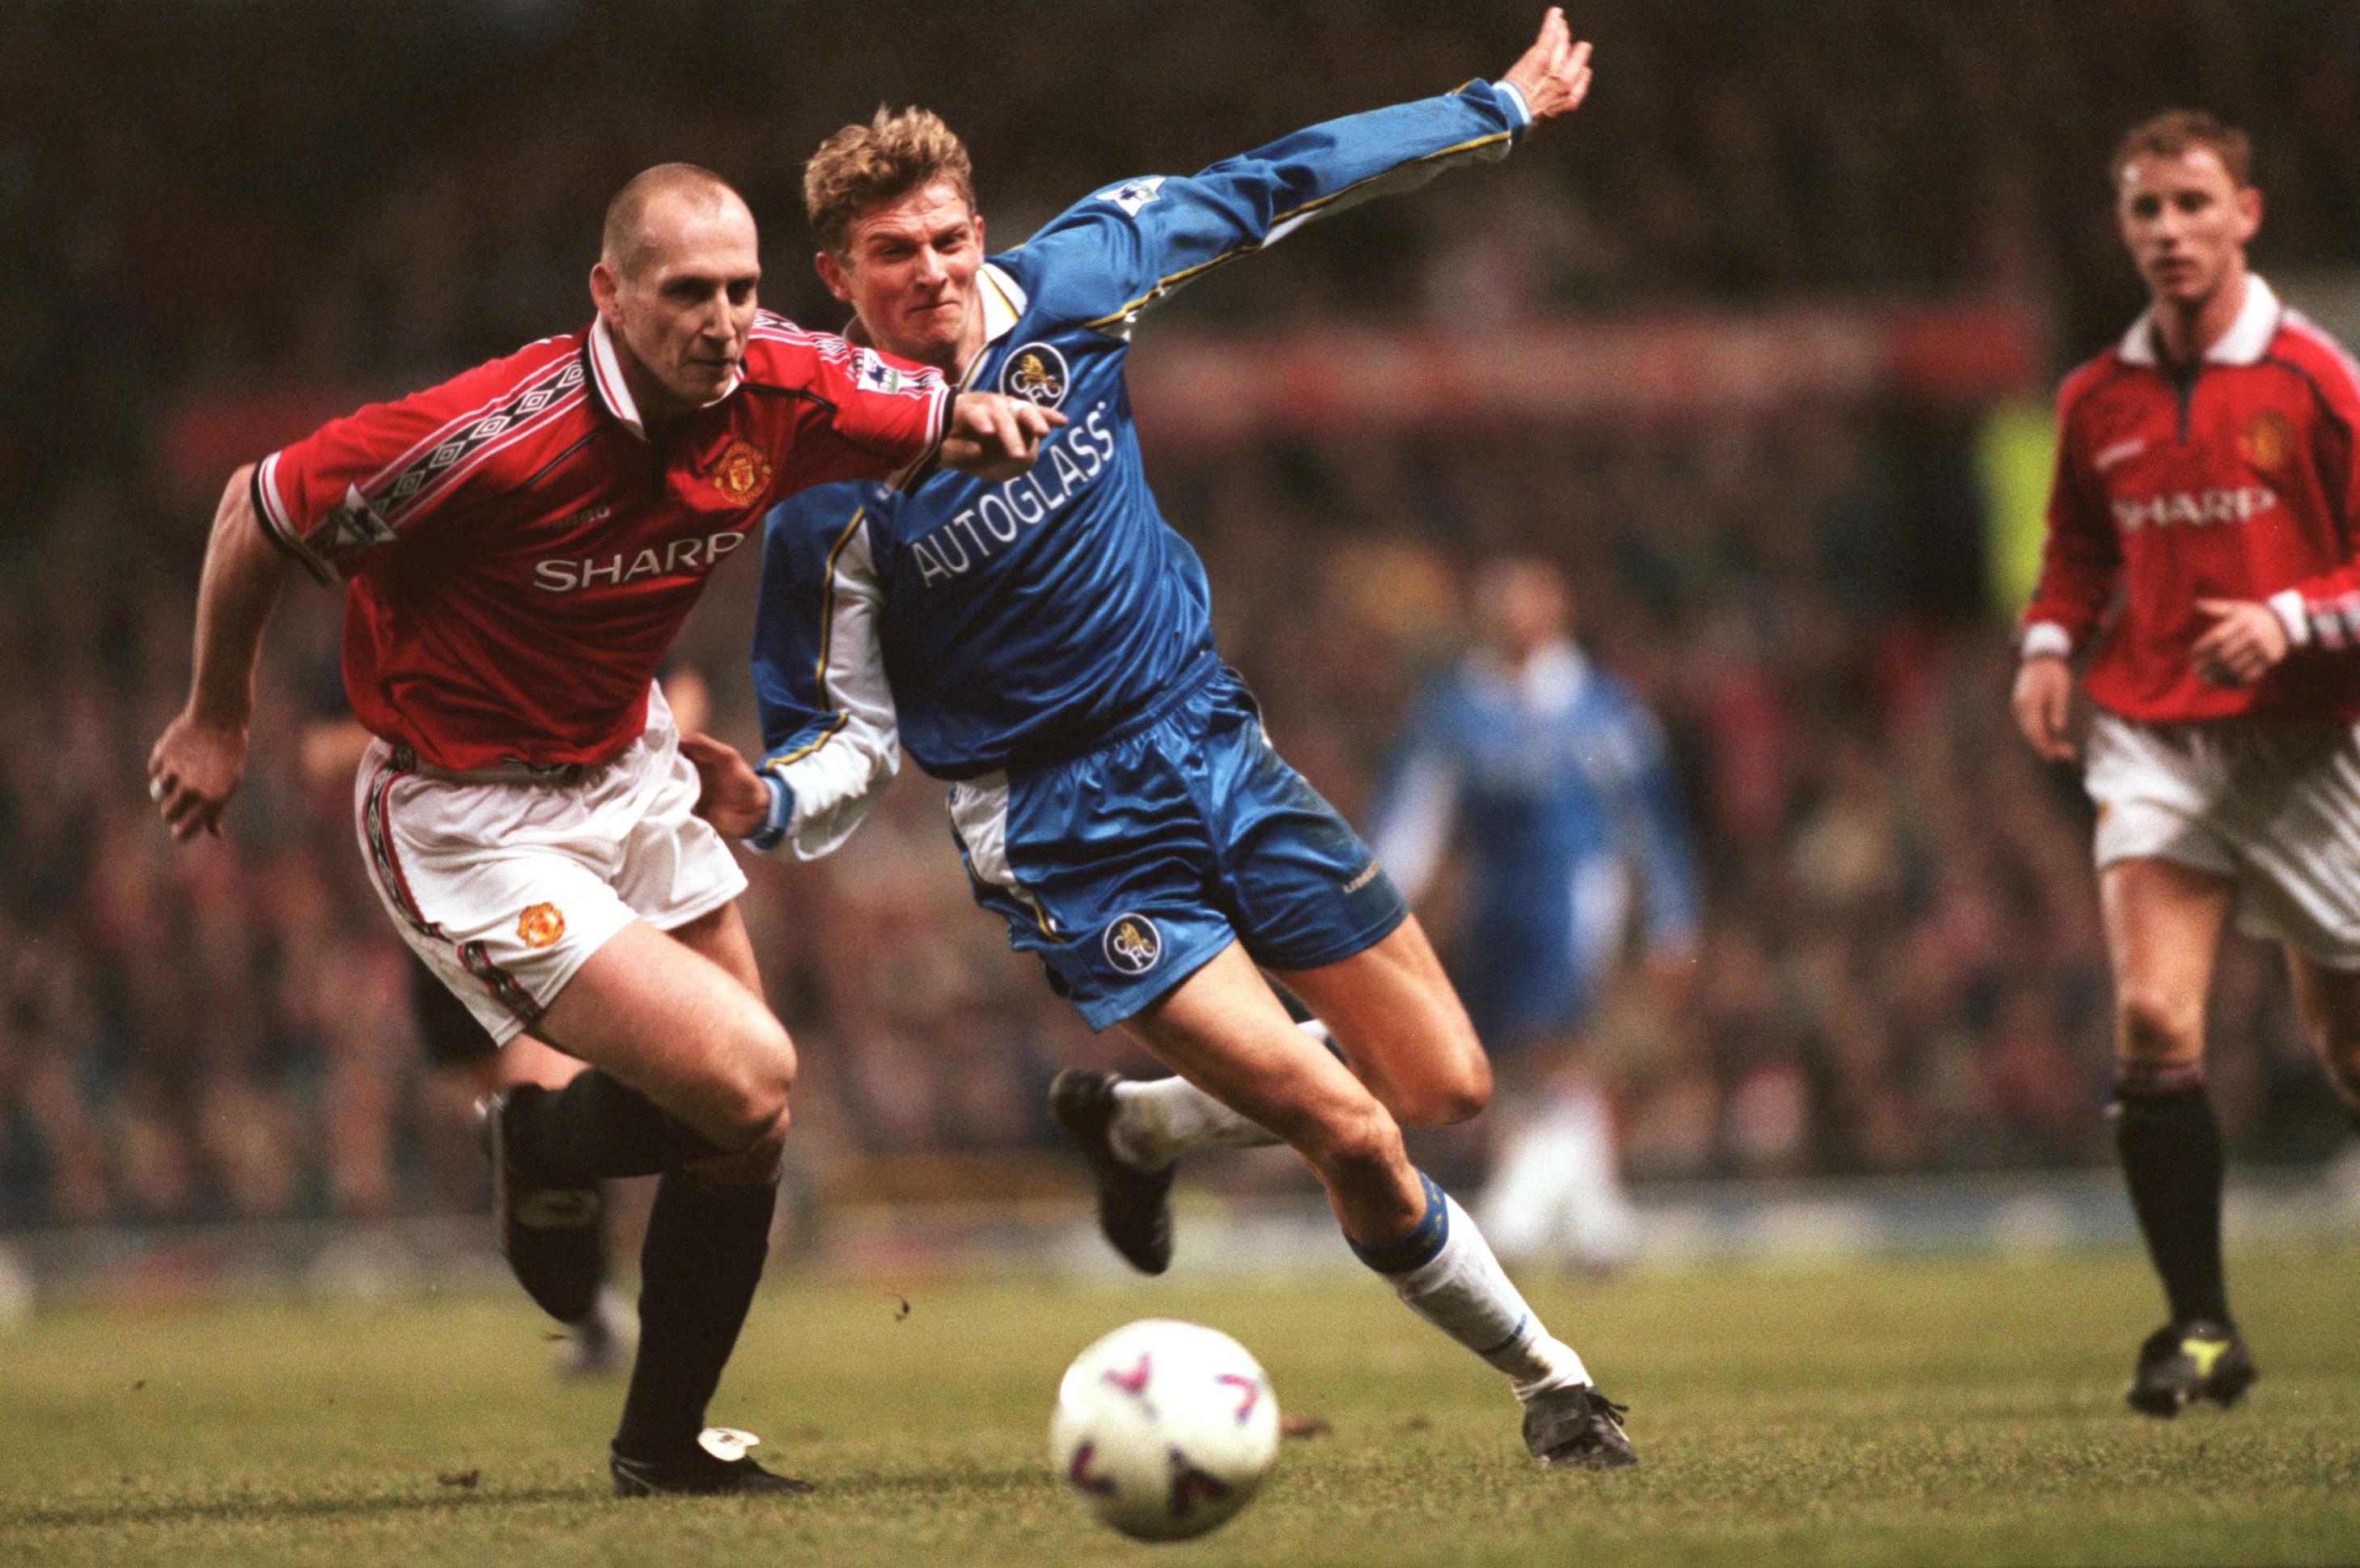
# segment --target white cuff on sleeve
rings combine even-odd
[[[2288,633],[2290,646],[2301,648],[2311,641],[2311,629],[2303,596],[2299,589],[2290,588],[2267,597],[2265,603],[2275,612]]]
[[[2023,659],[2040,657],[2069,658],[2072,651],[2072,638],[2061,625],[2048,621],[2035,621],[2026,626],[2019,641],[2019,656]]]
[[[1502,81],[1493,83],[1496,92],[1511,104],[1518,128],[1528,126],[1534,122],[1529,105],[1520,89],[1509,82]]]

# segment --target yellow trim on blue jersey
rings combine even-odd
[[[1289,211],[1273,215],[1269,225],[1272,229],[1314,212],[1370,183],[1391,177],[1403,169],[1470,152],[1513,138],[1513,130],[1492,134],[1403,161]],[[1261,248],[1265,238],[1251,238],[1209,259],[1161,279],[1153,288],[1114,313],[1083,323],[1088,330],[1100,331],[1123,322],[1175,286],[1231,259]]]
[[[815,692],[820,700],[825,700],[825,674],[833,632],[834,581],[837,562],[865,520],[865,507],[858,509],[830,550],[825,567],[819,651],[814,671]],[[795,751],[766,758],[759,771],[775,771],[813,753],[844,728],[847,716],[839,710],[836,717],[820,734]]]

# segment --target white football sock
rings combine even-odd
[[[1482,1225],[1501,1256],[1522,1264],[1562,1256],[1590,1268],[1613,1268],[1628,1262],[1638,1245],[1638,1216],[1622,1188],[1608,1106],[1594,1091],[1584,1089],[1556,1096],[1538,1114],[1524,1120],[1501,1148],[1476,1206]]]
[[[1548,1120],[1565,1152],[1563,1238],[1573,1261],[1586,1267],[1612,1269],[1628,1262],[1638,1245],[1638,1217],[1622,1185],[1611,1112],[1603,1097],[1590,1089],[1561,1097]]]
[[[1159,1170],[1185,1153],[1213,1147],[1246,1148],[1275,1146],[1282,1140],[1183,1078],[1175,1075],[1160,1080],[1119,1081],[1113,1091],[1119,1111],[1109,1130],[1109,1142],[1118,1157],[1142,1170]],[[1296,1025],[1325,1047],[1333,1049],[1326,1026],[1315,1019]]]
[[[1522,1264],[1542,1261],[1567,1227],[1567,1200],[1560,1171],[1560,1154],[1546,1119],[1522,1118],[1501,1146],[1474,1205],[1481,1226],[1500,1257]]]
[[[1478,1227],[1455,1201],[1433,1188],[1447,1213],[1447,1229],[1439,1249],[1425,1262],[1406,1271],[1385,1276],[1404,1302],[1414,1311],[1507,1376],[1520,1401],[1559,1387],[1590,1381],[1579,1354],[1546,1330],[1504,1272]]]

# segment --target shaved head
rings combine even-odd
[[[600,260],[591,269],[590,291],[615,347],[624,382],[644,420],[658,422],[682,417],[725,396],[735,384],[758,310],[759,238],[753,216],[737,192],[716,173],[692,165],[672,162],[647,170],[626,185],[607,206]]]
[[[659,208],[702,219],[742,214],[750,226],[752,216],[739,194],[717,174],[694,164],[674,162],[653,166],[633,178],[614,197],[607,207],[603,228],[601,259],[622,277],[638,276],[660,243],[650,215]]]

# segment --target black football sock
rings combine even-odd
[[[705,1414],[742,1326],[764,1266],[776,1187],[722,1189],[706,1186],[675,1171],[661,1179],[652,1209],[642,1255],[639,1346],[614,1449],[627,1458],[661,1461],[691,1449],[705,1424]]]
[[[2224,1158],[2221,1134],[2199,1069],[2172,1079],[2160,1074],[2125,1076],[2113,1108],[2115,1141],[2136,1213],[2166,1292],[2174,1323],[2200,1318],[2230,1326],[2221,1244]]]
[[[656,1175],[727,1152],[672,1118],[639,1092],[595,1067],[555,1091],[527,1084],[510,1090],[508,1131],[530,1168],[564,1180]]]

